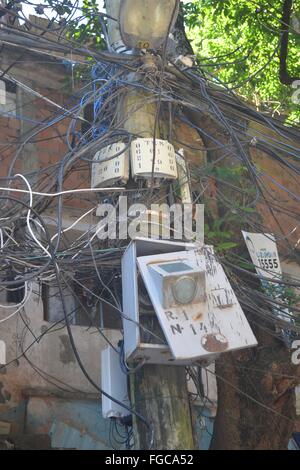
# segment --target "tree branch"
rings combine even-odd
[[[291,77],[288,72],[287,67],[288,50],[289,42],[289,37],[291,17],[293,4],[293,0],[284,0],[282,16],[282,23],[283,27],[281,35],[280,58],[280,64],[279,77],[282,84],[287,85],[291,85],[295,81],[300,79],[300,77]]]

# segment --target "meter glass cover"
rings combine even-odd
[[[160,265],[159,266],[162,270],[168,273],[175,273],[180,272],[191,271],[192,268],[186,264],[182,262],[178,262],[174,263],[171,263]]]
[[[197,288],[197,284],[195,280],[191,277],[187,276],[181,276],[175,283],[172,287],[173,294],[176,301],[181,304],[185,305],[188,304],[193,301],[196,295]]]

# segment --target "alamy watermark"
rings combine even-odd
[[[141,236],[155,239],[196,241],[204,244],[204,204],[175,204],[171,206],[167,204],[152,204],[148,207],[143,204],[136,204],[128,205],[128,200],[126,196],[120,196],[116,205],[108,204],[100,204],[97,209],[97,215],[100,219],[96,229],[96,235],[101,240],[121,240],[134,239]]]
[[[292,345],[292,351],[293,349],[292,358],[292,363],[295,365],[300,365],[300,340],[295,340]]]
[[[292,95],[291,99],[294,104],[300,104],[300,80],[295,80],[292,84],[292,88],[295,89],[295,90]]]

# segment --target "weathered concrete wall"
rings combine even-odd
[[[46,180],[53,170],[53,165],[57,164],[68,151],[68,147],[66,143],[66,136],[71,120],[71,116],[65,116],[62,120],[57,118],[63,114],[62,110],[18,85],[17,90],[17,116],[9,115],[4,116],[0,114],[0,176],[6,176],[9,164],[19,146],[29,135],[39,131],[24,147],[16,163],[13,173],[21,172],[26,175],[35,170],[49,168],[44,174]],[[41,54],[19,50],[15,47],[5,45],[1,53],[0,60],[0,71],[10,70],[5,78],[12,77],[26,86],[62,107],[69,108],[72,95],[76,92],[71,80],[70,74],[63,63],[64,58],[55,60],[46,54]],[[80,162],[74,171],[67,175],[64,185],[64,189],[84,188],[90,186],[90,171],[88,163]],[[69,207],[84,208],[90,207],[89,196],[85,195],[85,201],[72,198],[65,198],[64,205]],[[53,120],[53,125],[49,126],[45,125]],[[71,105],[76,105],[74,100]],[[34,178],[30,180],[34,182]]]
[[[13,423],[8,427],[13,434],[23,432],[26,420],[26,403],[32,403],[26,394],[27,389],[50,395],[69,390],[65,397],[68,404],[79,395],[87,399],[92,395],[95,407],[98,402],[97,420],[101,421],[100,397],[95,401],[96,391],[83,375],[74,356],[66,329],[60,324],[43,335],[53,324],[45,322],[39,285],[35,285],[31,296],[24,310],[0,324],[0,337],[1,345],[6,345],[6,367],[0,367],[0,422]],[[69,100],[73,90],[66,82],[68,77],[66,69],[61,62],[53,60],[49,56],[21,51],[16,48],[5,46],[2,50],[0,58],[0,70],[7,70],[10,66],[9,75],[62,106]],[[61,111],[44,100],[17,86],[16,103],[16,115],[0,115],[0,177],[6,177],[11,160],[22,141],[32,132],[41,128],[39,122],[52,120],[60,115]],[[27,174],[33,185],[36,179],[29,174],[35,170],[50,167],[59,162],[68,150],[65,137],[71,118],[67,118],[42,131],[26,145],[16,163],[13,174],[18,172]],[[100,385],[100,352],[107,344],[94,328],[71,326],[73,335],[81,359],[88,372],[96,383]],[[83,213],[83,209],[96,206],[95,199],[85,197],[85,201],[81,202],[71,197],[64,200],[68,217],[62,226],[67,227]],[[90,187],[89,169],[86,163],[79,171],[74,171],[67,179],[64,188]],[[14,309],[0,309],[0,320],[6,318]],[[105,331],[108,338],[113,341],[117,335],[111,331]],[[49,431],[53,414],[57,417],[55,406],[47,424]],[[28,348],[26,358],[20,356]],[[5,304],[5,299],[1,298],[0,303]],[[29,432],[40,432],[29,428]],[[70,223],[70,212],[73,218]],[[47,213],[51,215],[51,207]],[[78,229],[83,229],[79,224]],[[21,115],[25,120],[20,119]]]
[[[255,143],[250,152],[251,156],[259,174],[260,189],[262,190],[266,203],[259,204],[258,209],[264,220],[266,227],[283,239],[283,243],[278,242],[281,255],[285,256],[287,251],[291,251],[295,248],[299,249],[300,232],[299,223],[300,214],[299,193],[300,178],[295,171],[291,170],[283,163],[287,163],[300,170],[299,159],[297,158],[297,150],[294,150],[296,156],[288,155],[285,153],[285,149],[290,147],[299,150],[299,142],[289,140],[282,138],[280,140],[278,134],[272,129],[255,122],[250,122],[248,131],[254,138],[257,137],[265,142],[267,152],[256,148]],[[273,152],[279,156],[278,161],[272,156]],[[271,206],[271,211],[268,207],[268,201]]]
[[[25,389],[42,389],[55,392],[59,389],[54,384],[73,393],[80,392],[94,395],[98,391],[91,385],[83,375],[78,365],[73,352],[66,329],[60,324],[56,326],[46,334],[44,334],[53,324],[43,321],[43,307],[38,286],[34,285],[33,292],[21,314],[17,314],[0,325],[0,339],[6,343],[6,361],[8,365],[0,369],[0,415],[9,408],[17,406],[24,397],[23,393]],[[100,354],[106,343],[94,328],[71,326],[75,342],[82,361],[88,372],[96,383],[100,385]],[[4,318],[10,311],[1,309],[0,318]],[[114,333],[107,331],[106,333],[109,339],[113,340]],[[20,357],[27,348],[26,358]],[[51,382],[44,380],[43,375]]]

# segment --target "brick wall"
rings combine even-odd
[[[29,135],[42,128],[38,123],[45,123],[58,118],[63,112],[44,100],[17,86],[16,99],[16,117],[0,114],[0,177],[6,177],[9,165],[20,145]],[[70,117],[66,117],[57,123],[38,133],[30,141],[23,149],[14,167],[13,174],[20,172],[28,175],[31,171],[46,169],[43,175],[43,179],[47,184],[55,166],[59,163],[69,150],[66,141],[66,134],[71,121]],[[61,64],[59,60],[50,62],[36,54],[29,53],[28,61],[22,61],[25,65],[16,65],[10,69],[9,75],[61,106],[67,106],[73,91],[70,86],[64,84],[68,77],[68,71]],[[90,187],[90,172],[88,163],[80,161],[65,179],[64,189],[86,188]],[[83,198],[73,197],[64,198],[65,207],[84,208],[90,206],[89,195]],[[0,70],[14,61],[14,57],[10,58],[6,48],[0,59]],[[1,108],[2,113],[11,114],[11,106],[6,105]],[[32,183],[36,182],[37,178],[31,177]],[[32,61],[30,71],[30,57]],[[22,115],[23,119],[17,119]]]

